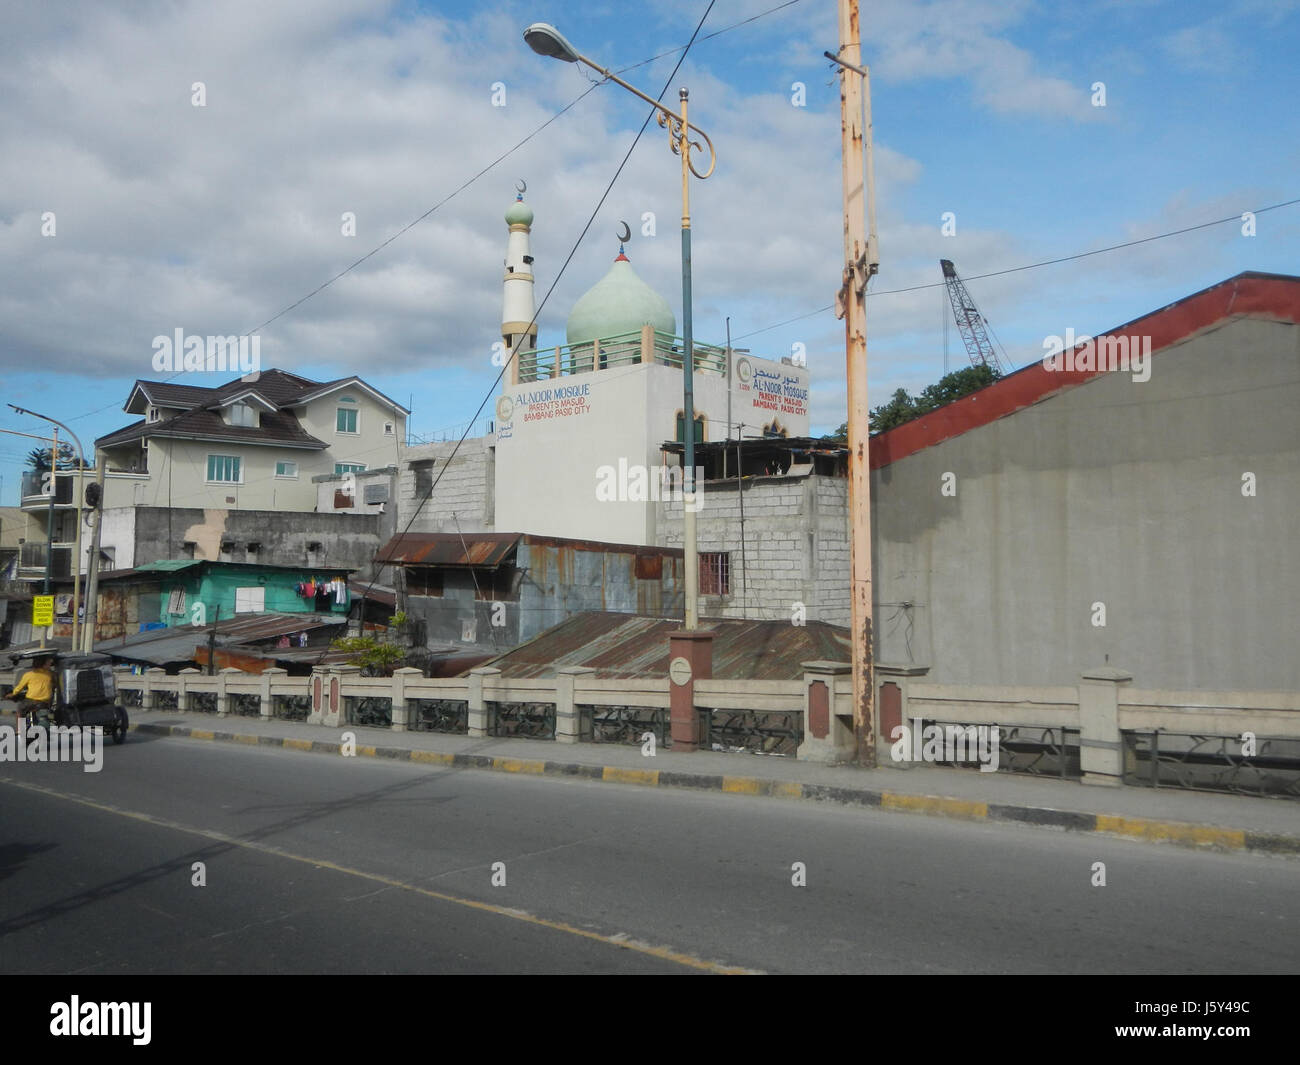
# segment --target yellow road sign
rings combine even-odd
[[[42,595],[33,597],[33,615],[32,622],[34,627],[39,628],[48,627],[54,624],[54,595]]]

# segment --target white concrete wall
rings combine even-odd
[[[652,499],[636,500],[630,472],[634,467],[655,468],[662,463],[661,445],[676,438],[676,415],[683,408],[682,371],[659,363],[624,366],[506,387],[497,408],[498,472],[496,483],[497,529],[637,545],[656,544],[658,503]],[[746,435],[753,436],[775,416],[792,436],[808,434],[807,370],[749,356],[748,386],[732,388],[731,422],[744,424]],[[695,413],[705,415],[705,440],[727,439],[728,389],[725,376],[698,371],[694,381]],[[603,470],[616,472],[620,497],[613,501],[597,497]],[[760,379],[791,391],[789,399],[758,391]],[[580,397],[557,396],[555,389],[584,389]]]

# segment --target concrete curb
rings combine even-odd
[[[1138,841],[1166,843],[1203,850],[1264,853],[1300,858],[1300,837],[1197,824],[968,800],[740,776],[641,769],[483,755],[449,754],[425,750],[356,744],[356,755],[456,768],[563,777],[644,786],[719,791],[732,794],[829,802],[967,821],[1011,822]],[[144,723],[131,725],[131,730],[149,734],[287,748],[318,753],[340,754],[341,743]]]

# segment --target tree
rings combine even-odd
[[[869,411],[871,435],[884,432],[924,415],[991,384],[1002,376],[996,368],[986,365],[968,367],[946,375],[936,383],[928,386],[913,398],[905,389],[897,389],[888,402]],[[847,443],[848,427],[846,421],[833,433],[820,439],[829,443]]]
[[[349,663],[360,667],[366,675],[388,676],[407,656],[406,648],[389,640],[387,634],[383,637],[365,635],[335,639],[331,643],[331,648],[350,654]],[[392,616],[389,632],[400,631],[407,621],[407,616],[399,611]]]
[[[27,461],[30,468],[38,472],[50,470],[50,463],[51,447],[31,449],[27,456]],[[58,469],[63,470],[76,468],[75,454],[72,446],[67,440],[59,443]]]

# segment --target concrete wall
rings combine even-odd
[[[195,544],[193,558],[220,562],[222,542],[233,544],[228,562],[250,562],[247,550],[249,542],[261,545],[255,561],[268,565],[351,568],[357,577],[373,577],[373,558],[382,543],[378,515],[340,514],[304,514],[217,509],[208,510],[152,508],[128,508],[123,511],[106,511],[102,543],[116,545],[118,570],[165,559],[189,557],[183,546],[187,541]],[[307,551],[310,543],[321,544],[318,552]],[[129,563],[122,561],[126,554],[132,555]]]
[[[743,499],[744,516],[742,553],[741,498],[734,481],[708,483],[696,518],[699,552],[730,552],[730,596],[702,596],[700,604],[701,615],[766,619],[793,619],[802,603],[804,620],[819,620],[839,625],[849,624],[849,562],[846,479],[807,475],[749,479],[745,483]],[[660,505],[659,527],[663,546],[680,547],[684,544],[681,501],[671,500]]]
[[[452,458],[455,442],[442,442],[404,448],[396,491],[397,531],[420,533],[494,532],[495,458],[495,436],[466,439]],[[437,483],[432,496],[426,502],[423,491],[416,490],[420,470],[426,470]],[[503,531],[533,531],[528,526],[515,530],[502,526]]]
[[[657,543],[658,501],[638,497],[628,475],[620,472],[614,500],[596,491],[609,472],[661,465],[661,444],[676,438],[676,417],[683,405],[681,370],[656,363],[629,365],[506,387],[497,408],[497,527],[504,531],[527,531],[542,535],[644,545]],[[749,436],[776,418],[793,436],[808,434],[807,370],[747,356],[744,384],[737,380],[731,392],[731,423],[743,423]],[[728,386],[726,377],[709,371],[695,373],[695,412],[705,418],[705,440],[727,439]],[[555,396],[555,389],[578,389],[583,394]],[[769,389],[790,389],[790,398],[779,398]]]
[[[1253,319],[1231,320],[1152,356],[1150,381],[1136,383],[1128,373],[1110,373],[877,470],[872,478],[877,661],[931,665],[928,679],[939,684],[1075,684],[1084,669],[1118,662],[1133,673],[1135,687],[1211,690],[1300,690],[1300,656],[1295,655],[1300,576],[1295,538],[1300,519],[1300,327]],[[940,493],[944,473],[955,473],[956,496]],[[1255,496],[1243,496],[1243,475],[1256,477]],[[1094,624],[1096,604],[1105,604],[1104,626]]]

